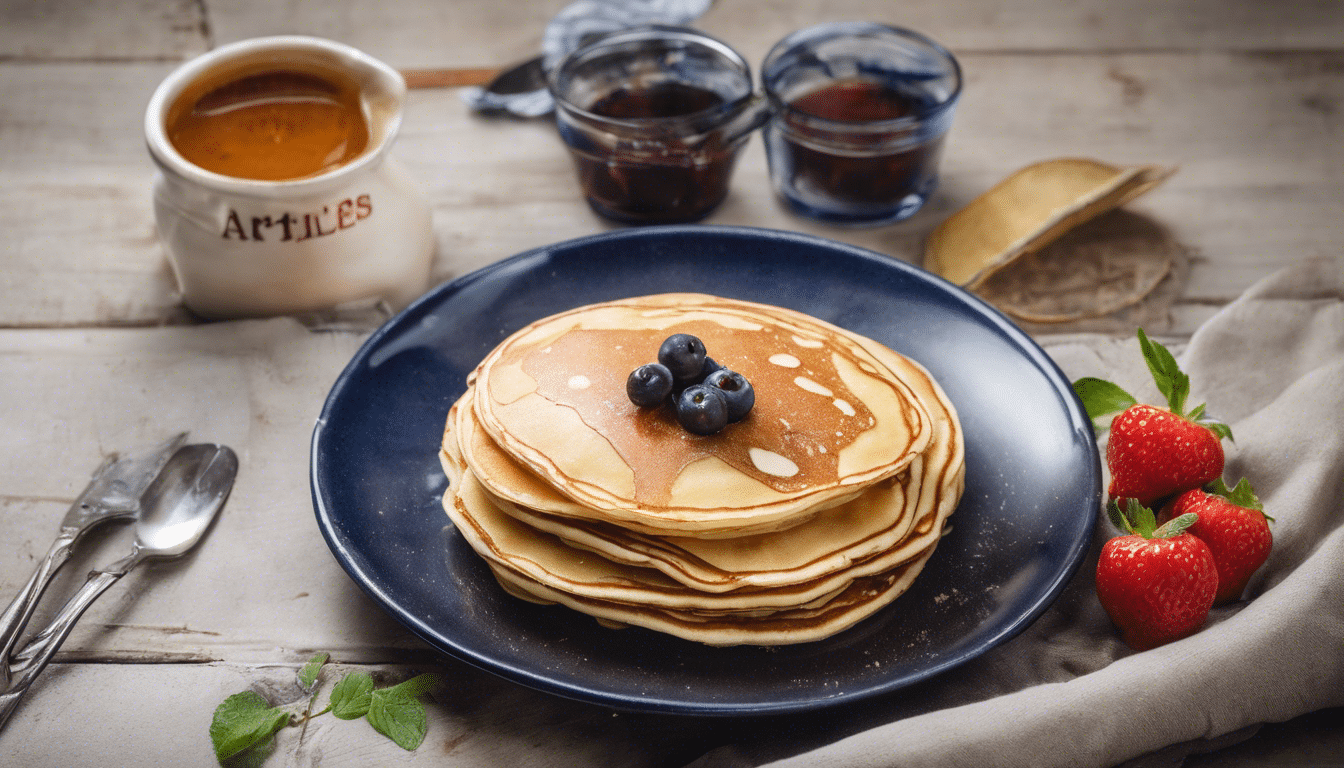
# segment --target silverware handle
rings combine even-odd
[[[76,622],[90,605],[130,568],[122,568],[115,570],[93,571],[83,586],[69,599],[49,625],[39,633],[15,656],[24,657],[10,666],[12,684],[6,692],[0,695],[0,729],[5,724],[20,701],[38,675],[42,671],[71,632]]]
[[[28,581],[0,617],[0,689],[7,687],[11,653],[45,590],[58,570],[69,558],[76,536],[74,532],[62,530]]]

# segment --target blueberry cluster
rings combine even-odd
[[[714,434],[728,424],[745,418],[754,405],[754,391],[749,381],[740,374],[722,366],[707,356],[704,343],[694,335],[678,333],[668,337],[658,351],[658,362],[643,365],[631,372],[626,383],[627,396],[635,405],[645,408],[656,408],[671,400],[679,423],[689,432],[699,435]]]

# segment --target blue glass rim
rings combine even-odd
[[[738,52],[726,43],[697,29],[673,25],[651,24],[621,30],[604,35],[569,53],[546,76],[547,87],[555,102],[558,115],[562,113],[595,125],[618,126],[635,131],[657,130],[664,131],[670,126],[721,122],[746,108],[756,95],[750,63]],[[695,112],[678,116],[632,119],[615,118],[593,113],[567,100],[561,93],[561,77],[566,68],[603,49],[622,44],[644,41],[667,40],[702,46],[715,52],[739,70],[747,89],[739,98]]]
[[[762,87],[776,115],[786,111],[821,129],[839,132],[861,130],[866,132],[897,131],[912,124],[936,120],[943,122],[958,102],[964,83],[963,73],[959,61],[947,48],[926,35],[906,28],[866,21],[827,22],[798,30],[784,37],[771,48],[761,66]],[[781,60],[804,46],[843,37],[903,40],[927,49],[946,61],[954,86],[942,101],[919,114],[882,120],[848,121],[831,119],[794,109],[779,94],[774,86],[783,73]]]

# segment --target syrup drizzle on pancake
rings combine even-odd
[[[876,423],[874,417],[858,396],[848,390],[837,368],[836,352],[824,344],[801,346],[792,332],[769,328],[745,331],[702,320],[679,324],[656,332],[584,328],[570,332],[543,348],[532,350],[522,360],[523,370],[537,382],[537,394],[561,406],[572,408],[586,425],[605,438],[628,465],[636,468],[635,501],[650,504],[667,503],[673,484],[687,466],[697,461],[713,457],[783,493],[836,482],[839,451]],[[626,374],[655,355],[662,338],[673,333],[690,333],[701,338],[719,362],[748,377],[756,391],[756,407],[746,419],[710,436],[691,436],[678,424],[670,408],[641,409],[630,403],[624,391]],[[768,362],[782,355],[797,365],[782,366]],[[589,387],[572,387],[574,377],[587,379]],[[769,414],[788,414],[789,419],[771,418]]]

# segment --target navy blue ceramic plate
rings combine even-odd
[[[339,563],[374,600],[433,647],[525,686],[621,709],[664,713],[737,715],[797,712],[888,693],[968,661],[1022,631],[1055,599],[1086,553],[1100,496],[1100,463],[1090,426],[1065,377],[1031,339],[978,299],[928,273],[882,255],[815,237],[777,231],[692,225],[614,231],[524,253],[438,287],[385,325],[358,351],[329,394],[312,439],[311,482],[318,524]],[[588,303],[668,291],[697,291],[790,307],[867,335],[923,363],[939,380],[958,409],[966,435],[967,488],[948,534],[911,590],[873,617],[827,640],[797,646],[712,648],[640,629],[610,630],[568,609],[529,604],[507,596],[449,524],[439,502],[446,485],[436,456],[447,409],[465,389],[464,377],[503,337],[535,319]]]

